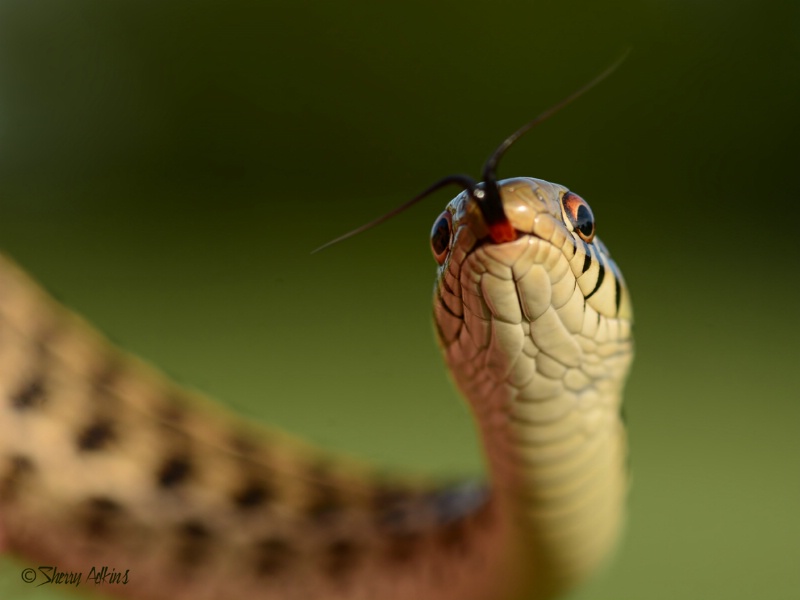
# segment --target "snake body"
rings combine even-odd
[[[87,323],[58,304],[9,259],[0,258],[0,545],[34,566],[55,566],[59,572],[83,575],[79,588],[127,598],[386,600],[551,598],[585,577],[612,548],[621,521],[626,484],[624,431],[619,412],[623,383],[632,354],[630,300],[620,272],[597,237],[585,242],[585,222],[573,223],[575,196],[562,187],[530,178],[500,182],[501,204],[516,239],[497,243],[487,233],[490,227],[467,192],[455,197],[433,230],[438,267],[434,296],[435,329],[452,376],[474,412],[489,468],[489,484],[466,482],[443,484],[422,478],[388,475],[350,458],[329,454],[279,431],[251,424],[168,380],[154,368],[114,347]],[[115,574],[99,582],[86,579],[103,565]]]

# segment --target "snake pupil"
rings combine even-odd
[[[583,204],[578,207],[576,218],[576,228],[583,234],[588,237],[593,233],[594,225],[593,217],[585,204]]]
[[[595,223],[593,214],[587,203],[579,196],[571,192],[567,192],[564,196],[562,200],[566,215],[569,219],[575,231],[577,232],[581,239],[588,243],[592,241],[595,231]]]
[[[431,245],[434,256],[439,264],[443,263],[449,247],[451,235],[451,216],[449,212],[445,211],[435,222],[431,234]]]

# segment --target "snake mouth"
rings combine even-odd
[[[489,235],[494,243],[504,243],[513,241],[519,237],[518,232],[504,216],[503,220],[489,225]]]
[[[509,221],[506,221],[507,228],[499,229],[493,231],[491,226],[486,234],[478,239],[470,251],[470,253],[476,249],[488,245],[499,245],[517,241],[523,238],[534,238],[542,242],[551,243],[550,241],[533,231],[528,231],[514,227]]]
[[[515,228],[513,230],[515,235],[514,239],[508,241],[496,242],[489,233],[477,239],[472,246],[465,252],[463,261],[465,261],[478,251],[487,247],[499,247],[504,245],[531,244],[546,244],[553,247],[557,247],[551,241],[532,231],[527,231]]]

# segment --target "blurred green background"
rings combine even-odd
[[[0,5],[0,245],[64,301],[82,312],[118,342],[242,412],[389,465],[445,474],[475,474],[481,465],[469,417],[447,379],[428,323],[434,267],[428,248],[429,227],[448,197],[446,192],[369,233],[311,257],[311,248],[392,208],[444,174],[465,171],[477,176],[483,160],[508,133],[597,74],[630,46],[633,52],[618,73],[516,146],[501,166],[501,176],[530,175],[565,184],[591,202],[602,236],[625,273],[634,297],[638,355],[626,394],[634,477],[627,536],[612,567],[572,596],[573,600],[800,599],[800,454],[798,269],[800,89],[800,2],[677,0],[583,2],[255,2],[243,0],[41,1],[4,0]],[[0,563],[0,595],[5,598],[63,599],[62,591],[23,585],[18,564],[4,557]]]

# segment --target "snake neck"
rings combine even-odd
[[[625,433],[620,413],[622,387],[632,355],[629,317],[614,312],[614,293],[623,285],[613,262],[594,248],[566,236],[557,244],[531,235],[503,245],[479,244],[467,226],[462,228],[434,289],[434,310],[437,335],[451,373],[475,415],[491,480],[492,493],[511,513],[529,565],[529,587],[532,597],[549,597],[577,584],[602,563],[617,539],[623,515],[627,485]],[[595,295],[611,297],[611,315],[600,314],[586,298]]]

